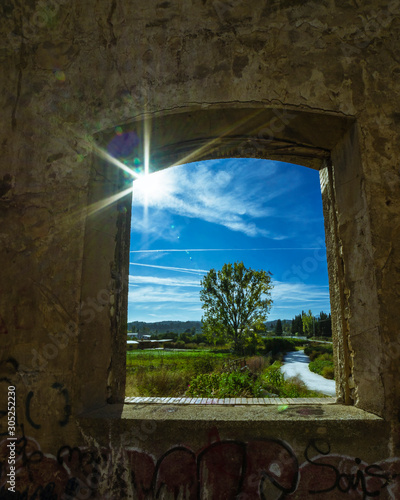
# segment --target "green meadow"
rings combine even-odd
[[[239,397],[321,397],[322,395],[314,391],[309,391],[301,380],[295,377],[291,379],[285,380],[280,370],[282,353],[269,354],[246,357],[246,369],[229,370],[228,365],[242,357],[234,355],[230,353],[207,350],[137,350],[127,352],[127,372],[126,395],[130,397],[134,396],[183,397],[208,397],[212,398]]]

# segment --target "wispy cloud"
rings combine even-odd
[[[130,262],[130,265],[145,267],[161,269],[170,271],[186,273],[195,274],[203,274],[201,275],[208,273],[208,270],[195,269],[176,267],[167,266],[163,266],[151,264],[140,263],[136,263]]]
[[[200,281],[210,268],[220,268],[224,261],[233,261],[237,257],[253,267],[270,267],[275,278],[280,279],[289,274],[284,272],[310,255],[303,252],[324,250],[322,223],[316,230],[317,217],[321,218],[318,202],[319,184],[315,184],[317,172],[271,161],[230,159],[226,161],[202,162],[180,166],[155,173],[139,182],[134,183],[132,214],[132,242],[130,275],[129,313],[139,319],[152,316],[161,319],[200,319],[202,314],[199,294]],[[306,283],[275,281],[272,293],[273,303],[269,319],[290,318],[304,310],[310,309],[316,313],[329,310],[329,288],[310,283],[323,283],[323,276],[315,272]],[[256,237],[267,237],[268,241]]]
[[[184,292],[181,287],[159,286],[146,285],[148,286],[135,287],[130,290],[128,301],[137,304],[147,304],[168,303],[172,305],[188,303],[195,304],[199,304],[200,308],[199,296],[199,292],[191,291]]]
[[[165,304],[161,304],[157,307],[151,305],[149,306],[141,303],[140,308],[141,313],[139,317],[133,313],[128,321],[143,320],[144,317],[148,321],[165,321],[169,320],[174,321],[178,319],[182,321],[201,319],[202,312],[200,306],[196,306],[189,304],[181,304],[175,303],[167,308]],[[162,314],[160,319],[160,313]]]
[[[201,311],[201,304],[199,294],[200,284],[192,279],[187,279],[161,278],[153,276],[129,276],[137,286],[132,288],[129,295],[129,302],[140,305],[141,311],[146,304],[154,308],[159,306],[164,303],[169,303],[175,307],[191,304],[195,311]],[[272,313],[281,310],[291,311],[291,315],[298,314],[303,310],[312,309],[315,313],[319,312],[322,308],[329,310],[329,292],[328,287],[302,283],[287,283],[275,281],[272,293],[273,304]],[[202,316],[200,312],[197,320]]]
[[[274,248],[230,248],[210,249],[206,248],[200,249],[162,249],[140,250],[136,250],[130,251],[130,253],[141,254],[146,254],[161,253],[166,254],[172,252],[179,252],[183,253],[192,252],[216,252],[239,251],[265,251],[300,250],[320,250],[321,247],[278,247]]]
[[[274,287],[271,293],[273,301],[281,306],[286,305],[295,306],[306,309],[310,308],[313,303],[317,304],[322,302],[329,303],[329,287],[303,283],[293,283],[274,281]]]
[[[154,276],[143,276],[129,275],[129,285],[142,286],[148,284],[165,286],[184,287],[193,287],[200,288],[200,276],[198,280],[184,277],[175,278]]]
[[[276,214],[276,210],[271,202],[277,197],[294,189],[297,180],[294,175],[288,183],[276,182],[278,177],[276,164],[272,162],[265,169],[247,168],[243,162],[233,159],[228,162],[224,170],[218,170],[217,165],[203,162],[173,168],[150,174],[155,196],[151,195],[151,190],[139,182],[134,182],[133,206],[141,206],[147,203],[150,208],[167,210],[172,214],[200,219],[223,226],[251,237],[260,236],[283,239],[283,235],[274,234],[257,224],[257,219],[264,218]],[[164,215],[153,210],[151,223],[146,228],[139,219],[133,227],[134,230],[160,233],[161,228],[163,237],[170,232]]]

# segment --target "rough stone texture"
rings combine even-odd
[[[126,297],[127,225],[130,217],[129,196],[95,213],[99,201],[125,188],[125,176],[98,157],[98,147],[107,147],[115,135],[115,127],[137,132],[140,142],[135,152],[141,156],[146,126],[150,131],[152,162],[160,167],[193,159],[232,156],[265,157],[295,162],[321,170],[338,377],[338,400],[384,418],[373,441],[364,439],[370,428],[360,420],[358,431],[344,425],[341,434],[324,435],[339,459],[331,469],[343,473],[374,461],[392,474],[390,483],[364,468],[366,480],[351,488],[355,499],[376,490],[381,498],[397,498],[398,459],[400,441],[399,328],[400,252],[400,174],[398,156],[400,150],[399,63],[400,2],[328,0],[322,2],[215,0],[188,1],[52,0],[25,2],[6,0],[0,6],[1,121],[0,126],[0,260],[1,416],[6,410],[6,386],[16,386],[20,465],[19,491],[29,494],[78,496],[80,486],[99,498],[143,498],[148,494],[131,483],[131,469],[148,485],[153,479],[152,461],[185,442],[192,448],[161,462],[158,474],[169,476],[166,495],[179,490],[178,462],[185,456],[188,472],[201,445],[185,426],[181,432],[150,434],[138,444],[143,456],[132,455],[135,444],[124,444],[131,454],[118,465],[118,449],[95,445],[104,441],[107,423],[84,431],[76,415],[112,403],[122,403],[124,392],[124,336]],[[247,426],[245,432],[217,418],[217,430],[224,440],[237,441],[234,456],[246,451],[249,465],[259,472],[253,440],[263,437],[287,443],[279,451],[289,454],[287,484],[276,483],[278,471],[274,462],[256,490],[230,482],[226,499],[242,488],[249,498],[275,498],[281,493],[288,498],[342,498],[342,490],[328,477],[324,483],[330,493],[310,494],[319,488],[294,481],[294,457],[302,463],[303,444],[290,443],[295,434],[286,426],[262,426],[265,437]],[[211,468],[227,455],[201,457],[202,487],[219,499]],[[323,467],[307,464],[303,467],[309,482]],[[310,423],[307,443],[320,437],[317,426]],[[231,478],[239,478],[238,465],[232,461]],[[322,445],[313,448],[315,454],[328,455]],[[281,487],[265,494],[268,482]],[[101,468],[101,488],[93,486]],[[204,433],[216,426],[202,422]],[[99,453],[95,461],[89,451],[93,446]],[[186,497],[196,494],[187,484]],[[7,432],[5,417],[1,419],[2,431]],[[140,469],[138,458],[150,463]]]

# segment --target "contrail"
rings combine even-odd
[[[155,268],[173,271],[180,272],[196,274],[200,273],[201,274],[208,273],[208,270],[194,269],[183,268],[166,266],[153,265],[141,263],[136,263],[130,262],[130,265],[141,266]]]
[[[272,251],[279,250],[277,251],[288,250],[320,250],[323,248],[319,247],[279,247],[277,248],[232,248],[210,249],[173,249],[139,250],[134,250],[129,253],[148,253],[171,252],[209,252],[232,251]]]

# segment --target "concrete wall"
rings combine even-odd
[[[16,453],[18,498],[350,498],[398,498],[400,494],[400,407],[398,314],[400,269],[399,71],[400,2],[325,1],[321,2],[215,0],[147,2],[44,0],[40,2],[3,1],[1,14],[0,245],[1,432],[1,497],[7,498],[7,459],[13,451],[7,444],[7,387],[16,386]],[[163,168],[184,161],[231,156],[270,158],[294,162],[320,170],[325,220],[336,360],[338,404],[334,405],[293,405],[286,410],[233,407],[123,406],[126,308],[130,207],[129,195],[116,199],[128,186],[128,177],[105,158],[101,151],[127,146],[119,137],[131,139],[128,153],[144,157],[144,136],[150,137],[151,164]]]

